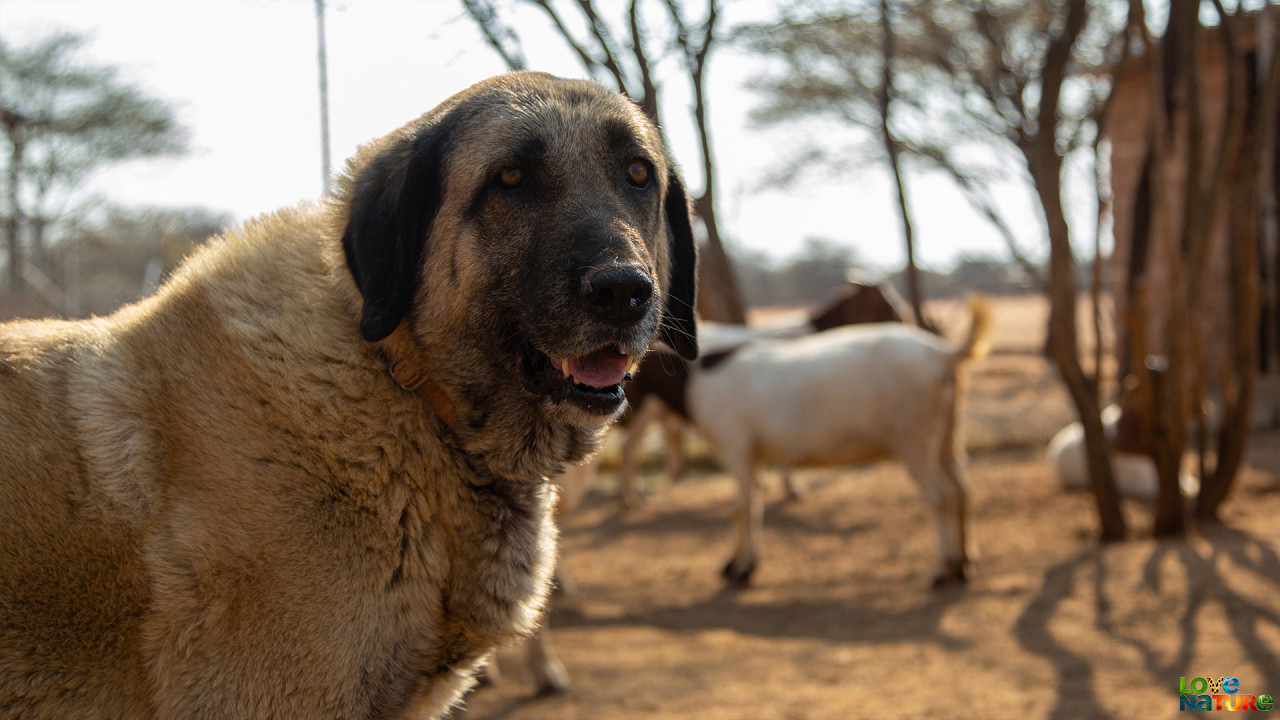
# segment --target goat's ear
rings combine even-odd
[[[442,200],[442,161],[445,131],[437,123],[414,138],[396,142],[372,160],[355,180],[349,201],[348,222],[343,235],[343,246],[347,264],[363,297],[360,327],[363,338],[376,343],[388,336],[406,316],[421,281],[423,258],[427,250],[428,232]]]
[[[696,243],[693,236],[691,208],[682,180],[673,168],[668,175],[668,184],[664,205],[669,245],[669,259],[670,275],[667,279],[667,288],[661,325],[661,339],[687,360],[696,359],[698,352],[695,312],[696,303],[697,255]]]

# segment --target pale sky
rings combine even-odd
[[[314,0],[0,0],[0,38],[19,47],[57,29],[89,35],[84,59],[118,67],[123,78],[174,104],[180,121],[191,130],[191,153],[185,157],[133,163],[95,176],[93,190],[117,202],[133,205],[197,205],[231,213],[239,221],[320,195],[321,187],[316,21]],[[751,128],[746,114],[759,100],[744,84],[755,70],[753,60],[734,51],[711,56],[708,99],[720,192],[718,207],[723,233],[732,242],[782,258],[798,250],[807,237],[820,236],[842,243],[873,264],[895,270],[904,259],[893,191],[884,173],[873,171],[837,177],[817,174],[789,189],[761,188],[761,179],[815,130],[805,126],[760,131]],[[392,130],[474,82],[506,70],[498,56],[484,42],[457,0],[329,0],[327,14],[331,147],[335,170],[362,143]],[[924,263],[944,267],[964,253],[1006,254],[1001,240],[942,179],[912,178],[919,253]],[[671,150],[695,193],[703,185],[692,124],[679,109],[690,105],[680,70],[672,59],[658,67]],[[542,25],[542,16],[530,10],[515,19],[530,68],[578,78],[585,74],[578,62]],[[1023,246],[1037,255],[1039,230],[1028,210],[1018,232]],[[1027,204],[1015,194],[1005,196],[1013,207]]]

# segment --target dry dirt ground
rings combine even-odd
[[[669,485],[656,468],[647,475],[648,504],[624,515],[613,504],[608,470],[577,512],[563,521],[563,563],[578,588],[557,600],[550,617],[551,638],[574,683],[568,695],[535,700],[516,647],[502,651],[503,682],[473,694],[462,716],[469,720],[715,719],[778,720],[872,718],[1170,718],[1178,715],[1178,678],[1236,676],[1244,693],[1280,695],[1280,431],[1260,432],[1252,437],[1249,464],[1223,510],[1224,525],[1198,528],[1189,540],[1152,541],[1148,508],[1126,504],[1132,541],[1099,547],[1091,497],[1056,489],[1043,460],[1043,440],[1071,417],[1062,392],[1024,333],[1007,334],[996,355],[973,366],[968,407],[972,525],[980,551],[967,587],[930,590],[935,551],[934,532],[924,503],[903,469],[894,463],[801,473],[810,490],[800,501],[785,501],[775,475],[770,474],[762,562],[751,588],[726,591],[717,573],[730,551],[729,525],[734,481],[714,468],[697,469],[681,482]]]

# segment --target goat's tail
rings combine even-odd
[[[993,329],[993,313],[991,304],[988,298],[979,294],[969,295],[968,303],[972,318],[969,333],[964,343],[954,352],[955,363],[959,364],[967,360],[980,358],[985,356],[989,353],[991,344],[990,339]]]

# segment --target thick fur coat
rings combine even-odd
[[[486,652],[534,628],[545,600],[554,558],[553,490],[544,478],[592,449],[600,430],[622,409],[621,388],[608,383],[660,336],[685,355],[693,355],[694,254],[687,200],[657,131],[632,103],[594,84],[518,73],[482,83],[360,151],[332,199],[258,219],[210,243],[154,295],[105,318],[77,322],[37,321],[0,326],[0,718],[436,718],[459,699]]]

